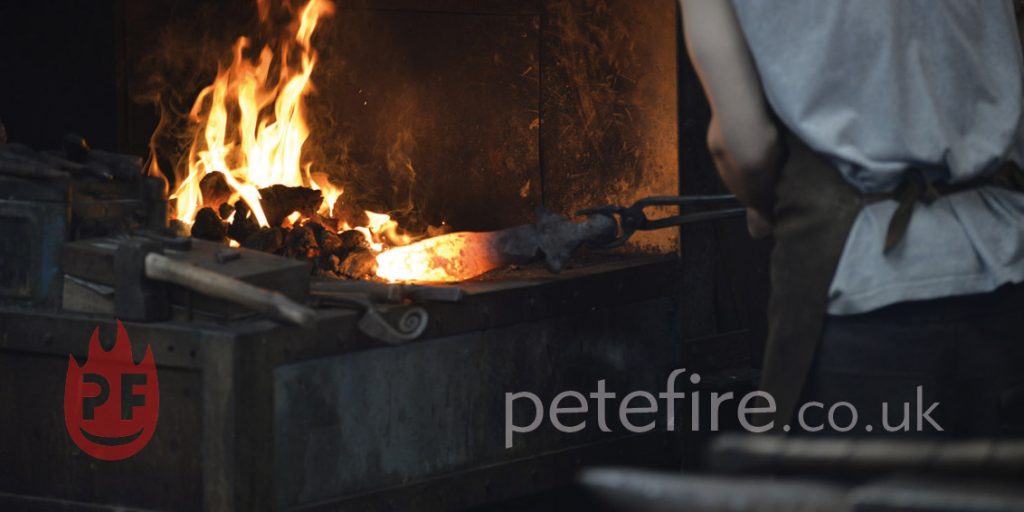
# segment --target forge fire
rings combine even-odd
[[[189,114],[195,135],[186,153],[175,159],[176,186],[171,196],[174,219],[193,236],[312,261],[318,273],[345,278],[378,278],[386,280],[450,282],[474,277],[500,265],[476,234],[441,235],[425,243],[413,243],[427,235],[414,236],[406,232],[386,213],[361,210],[352,198],[358,191],[347,192],[303,152],[311,129],[306,118],[309,96],[316,90],[311,77],[318,61],[313,39],[321,18],[335,13],[330,0],[311,0],[294,13],[294,17],[268,45],[255,49],[250,39],[242,36],[234,43],[231,62],[221,67],[214,81],[200,92]],[[260,0],[260,20],[275,29],[269,18],[269,0]],[[160,174],[157,155],[152,154],[150,172]],[[428,228],[433,235],[444,228]]]
[[[0,48],[16,49],[0,58],[3,76],[33,79],[0,81],[0,110],[0,396],[8,421],[0,421],[0,509],[265,510],[499,510],[510,502],[535,511],[571,487],[577,469],[588,463],[679,462],[661,436],[595,430],[568,436],[544,426],[507,448],[502,427],[522,420],[501,410],[504,393],[525,390],[545,398],[601,380],[612,393],[657,389],[654,377],[685,366],[679,338],[708,337],[698,325],[682,334],[684,309],[732,334],[743,328],[736,303],[714,312],[727,293],[684,280],[680,225],[728,223],[734,235],[741,210],[704,167],[681,173],[682,125],[701,125],[680,117],[680,75],[675,0],[183,0],[177,2],[56,0],[46,5],[0,1]],[[685,261],[690,276],[711,275],[711,259]],[[722,264],[733,268],[751,252],[723,252]],[[719,236],[705,232],[686,242],[707,249]],[[729,352],[747,341],[728,336]],[[726,366],[746,365],[745,354]]]

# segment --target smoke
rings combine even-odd
[[[144,54],[137,56],[134,65],[134,101],[150,105],[159,113],[159,121],[150,138],[150,171],[159,170],[168,180],[172,189],[187,173],[185,157],[198,128],[189,121],[189,113],[200,90],[211,82],[217,71],[218,63],[230,57],[231,44],[247,24],[244,16],[230,24],[219,13],[221,9],[209,4],[202,4],[186,24],[182,17],[170,17],[164,22],[151,25],[154,32]]]
[[[396,201],[394,213],[407,215],[414,209],[414,189],[417,177],[415,168],[410,155],[415,151],[416,143],[412,131],[406,127],[396,133],[393,142],[389,145],[386,155],[387,168],[392,190],[392,198]]]

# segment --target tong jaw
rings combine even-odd
[[[616,236],[610,240],[588,240],[585,245],[589,248],[596,249],[610,249],[622,246],[641,226],[646,224],[647,220],[642,210],[637,211],[632,208],[611,205],[603,207],[590,208],[577,211],[574,215],[587,217],[604,216],[612,218],[617,227]]]

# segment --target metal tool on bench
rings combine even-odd
[[[239,304],[274,319],[304,327],[312,326],[316,318],[316,312],[278,292],[258,287],[216,272],[175,260],[161,254],[159,246],[146,242],[141,244],[125,243],[118,248],[116,260],[125,277],[121,280],[114,294],[119,310],[129,310],[139,307],[129,289],[144,297],[155,287],[148,280],[173,284],[210,296]]]
[[[628,207],[614,205],[577,211],[575,215],[591,217],[598,215],[610,216],[617,219],[619,235],[609,242],[591,242],[587,245],[592,248],[607,249],[618,247],[624,244],[635,232],[661,229],[699,222],[741,217],[745,216],[746,211],[732,194],[717,195],[671,196],[657,196],[640,199]],[[709,207],[703,211],[691,212],[658,219],[649,219],[645,213],[645,208],[666,206],[690,207],[695,206]]]
[[[341,281],[333,279],[311,282],[310,287],[311,292],[314,296],[329,297],[340,293],[345,294],[362,294],[377,302],[398,303],[407,301],[415,303],[436,302],[445,302],[452,303],[462,301],[466,294],[462,289],[452,286],[438,286],[407,283],[384,283],[372,281]]]
[[[304,294],[308,279],[308,267],[303,263],[247,251],[247,257],[241,257],[241,251],[224,247],[219,244],[186,239],[150,235],[81,241],[65,244],[62,256],[62,270],[71,276],[114,288],[114,313],[122,319],[141,320],[161,320],[171,317],[171,303],[177,289],[197,293],[205,297],[240,306],[280,321],[305,327],[312,326],[317,316],[314,310],[294,300]],[[291,296],[256,285],[261,281],[270,281],[270,275],[277,281],[306,277],[292,292]],[[239,258],[224,257],[223,251],[239,252]]]
[[[398,303],[410,302],[418,304],[429,302],[460,302],[465,295],[462,289],[448,286],[435,286],[400,283],[392,284],[369,281],[341,281],[332,280],[314,281],[310,284],[311,295],[323,304],[357,308],[364,312],[357,325],[363,333],[375,339],[392,344],[398,344],[414,340],[420,336],[427,327],[429,316],[424,308],[416,306],[405,309],[394,327],[385,319],[384,312],[380,307],[381,303]]]

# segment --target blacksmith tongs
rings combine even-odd
[[[746,215],[746,209],[730,194],[716,195],[670,196],[657,196],[641,199],[628,207],[615,205],[581,210],[576,212],[577,216],[607,215],[616,219],[618,224],[618,236],[610,241],[592,241],[587,244],[590,248],[607,249],[621,246],[637,231],[646,231],[678,226],[691,223],[739,217]],[[708,206],[703,211],[691,212],[658,219],[648,219],[644,211],[647,207],[678,206],[682,208],[689,206]]]

